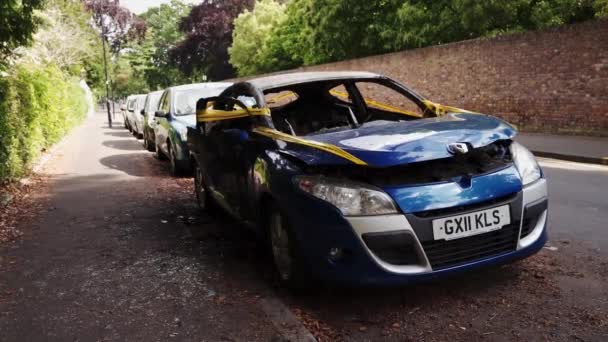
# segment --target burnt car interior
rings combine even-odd
[[[349,80],[314,82],[294,85],[265,91],[266,104],[271,110],[273,124],[276,129],[288,134],[299,136],[313,135],[333,132],[365,126],[383,124],[387,121],[408,121],[435,115],[422,109],[423,105],[411,95],[397,89],[389,84],[383,84],[383,80],[377,80],[373,79],[360,82]],[[364,94],[364,85],[370,85],[389,89],[393,95],[389,98],[378,101]],[[402,109],[405,107],[414,109]]]

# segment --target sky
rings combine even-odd
[[[162,3],[169,3],[171,0],[120,0],[120,5],[127,8],[132,12],[136,14],[140,14],[144,12],[149,8],[158,6]],[[182,0],[183,2],[190,3],[198,3],[198,0]]]

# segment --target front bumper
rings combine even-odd
[[[307,210],[300,206],[288,213],[309,268],[318,278],[336,283],[355,285],[394,285],[414,282],[487,266],[503,264],[527,257],[539,251],[544,245],[547,239],[547,187],[545,179],[541,179],[508,197],[468,207],[455,213],[433,212],[428,217],[405,214],[345,218],[339,213],[317,203],[316,217],[306,216]],[[433,241],[430,223],[435,218],[476,211],[506,204],[511,206],[511,224],[497,231],[472,236],[447,242]],[[333,247],[341,248],[344,252],[341,260],[331,260],[327,253]],[[389,244],[384,244],[386,250],[382,250],[384,241]]]

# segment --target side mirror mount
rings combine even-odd
[[[126,104],[125,106],[124,104],[120,106],[120,108],[122,111],[126,111],[127,109]]]
[[[168,115],[165,112],[161,111],[155,111],[155,117],[162,118],[164,118]]]
[[[145,111],[143,108],[140,112],[140,113],[143,117],[145,115]]]

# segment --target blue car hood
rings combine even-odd
[[[457,142],[468,143],[474,148],[485,146],[497,140],[510,139],[516,135],[516,129],[504,121],[488,115],[465,113],[453,113],[437,118],[432,118],[403,122],[371,122],[356,129],[306,136],[305,139],[334,145],[362,160],[372,167],[386,167],[435,159],[446,158],[452,156],[447,148],[447,144]],[[320,164],[346,164],[350,162],[320,151],[307,151],[300,149],[290,149],[287,153],[302,160],[311,165]]]

